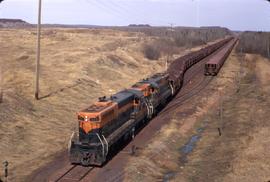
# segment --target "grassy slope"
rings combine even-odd
[[[75,112],[93,102],[98,96],[109,95],[121,89],[129,86],[150,73],[162,71],[165,64],[161,61],[151,61],[144,59],[140,49],[142,43],[151,41],[152,37],[147,37],[134,33],[127,33],[118,31],[104,30],[93,30],[53,29],[47,29],[42,32],[41,81],[41,96],[51,95],[39,101],[33,100],[34,86],[35,56],[36,35],[34,29],[0,29],[0,49],[1,65],[4,71],[4,103],[0,104],[0,161],[8,160],[10,163],[10,176],[12,181],[20,181],[32,171],[44,164],[51,159],[54,153],[66,149],[69,137],[76,126],[76,117]]]

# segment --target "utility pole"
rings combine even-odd
[[[172,32],[173,32],[173,28],[174,24],[172,23],[170,23],[171,31]]]
[[[41,4],[42,4],[41,0],[39,0],[38,16],[37,33],[37,50],[36,67],[36,72],[35,89],[35,99],[38,100],[39,98],[39,80],[40,64],[40,42],[41,26]]]
[[[219,91],[219,100],[220,98],[219,105],[219,118],[220,116],[219,121],[220,122],[219,125],[218,129],[219,135],[220,137],[222,135],[223,125],[223,99],[221,91]]]
[[[266,45],[268,45],[267,49],[268,57],[269,60],[270,56],[270,35],[268,39],[268,44]]]
[[[0,66],[0,88],[1,86],[0,91],[0,103],[4,102],[3,101],[3,71],[2,66],[3,68],[3,62]]]
[[[0,103],[4,102],[3,101],[3,72],[2,65],[3,67],[3,62],[1,62],[2,64],[0,66],[0,88],[1,86],[0,91]],[[0,0],[0,3],[4,1],[5,0]]]

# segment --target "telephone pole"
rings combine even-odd
[[[41,26],[41,4],[42,4],[41,0],[39,0],[38,16],[37,33],[37,50],[36,67],[36,72],[35,89],[35,99],[38,100],[39,98],[39,80],[40,64],[40,42]]]
[[[1,62],[0,69],[0,88],[1,86],[0,91],[0,103],[4,102],[3,101],[3,71],[2,66],[3,68],[3,62]],[[0,0],[0,4],[1,3],[5,0]]]
[[[172,29],[170,29],[172,33],[173,31],[174,24],[173,23],[169,23],[171,28]]]
[[[270,35],[268,39],[268,43],[267,46],[268,44],[267,49],[267,55],[269,60],[270,56]]]
[[[0,66],[0,88],[1,86],[0,91],[0,103],[4,102],[3,101],[3,70],[2,66],[3,68],[3,64],[1,61],[2,64]]]
[[[223,128],[223,99],[222,92],[223,91],[219,90],[219,121],[218,128],[219,136],[223,135],[222,134]]]

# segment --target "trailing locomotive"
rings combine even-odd
[[[130,88],[121,91],[109,97],[101,97],[97,102],[85,109],[77,113],[78,119],[78,132],[72,135],[69,146],[69,159],[72,164],[91,165],[102,165],[107,159],[109,153],[113,146],[118,145],[120,141],[129,138],[134,137],[134,132],[146,121],[151,119],[171,98],[177,94],[182,85],[185,71],[198,62],[219,48],[232,39],[231,37],[189,54],[178,59],[173,62],[165,73],[159,73],[138,82]]]

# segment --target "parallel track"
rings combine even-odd
[[[166,115],[167,114],[175,110],[176,108],[177,107],[183,104],[183,102],[189,99],[200,92],[201,91],[210,83],[213,78],[214,77],[204,77],[198,84],[194,86],[190,92],[185,92],[187,93],[182,94],[175,99],[172,103],[172,104],[167,107],[164,110],[163,109],[161,114],[164,114],[166,111]]]
[[[49,181],[62,182],[78,182],[83,180],[94,168],[95,167],[85,167],[77,165],[74,165],[63,174],[61,175],[56,179],[55,180],[51,180]]]
[[[213,77],[207,77],[203,76],[203,79],[197,84],[193,87],[192,87],[190,92],[187,92],[178,96],[172,101],[172,105],[167,106],[160,114],[161,118],[164,114],[169,114],[174,111],[177,107],[183,104],[191,98],[199,93],[212,81]],[[112,177],[109,179],[105,181],[107,182],[119,182],[124,180],[124,172],[121,172]],[[155,157],[159,153],[163,151],[159,151],[158,153],[153,153],[149,158],[151,159]]]

